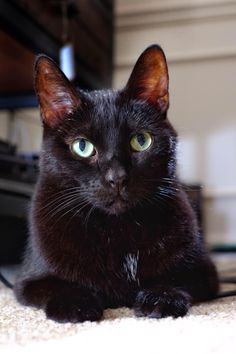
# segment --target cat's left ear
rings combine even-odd
[[[74,112],[81,102],[77,94],[75,89],[70,82],[59,68],[52,59],[44,55],[40,55],[37,59],[35,65],[35,89],[39,102],[42,118],[44,123],[48,126],[52,128],[56,126],[59,122],[65,119],[69,115]]]
[[[159,45],[152,45],[145,50],[140,56],[136,63],[126,86],[124,90],[125,95],[129,98],[145,101],[154,106],[158,108],[161,112],[165,112],[168,108],[169,104],[169,98],[168,87],[169,81],[167,64],[164,52]]]

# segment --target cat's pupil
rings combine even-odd
[[[137,140],[141,147],[142,146],[145,144],[146,140],[144,134],[138,134],[137,136]]]
[[[84,151],[85,149],[86,144],[85,139],[81,139],[79,143],[79,147],[81,151]]]

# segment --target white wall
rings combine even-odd
[[[169,112],[169,117],[180,134],[179,159],[179,173],[181,178],[188,182],[199,182],[204,184],[206,233],[208,243],[236,243],[236,69],[236,0],[120,0],[116,0],[115,58],[114,87],[121,87],[125,84],[133,65],[141,52],[149,45],[153,43],[159,43],[163,48],[166,54],[169,66],[170,78],[170,96],[171,104]]]
[[[8,131],[9,125],[9,112],[7,111],[0,111],[0,139],[5,140],[7,140],[9,129]]]
[[[17,151],[20,153],[38,153],[41,147],[42,129],[39,111],[37,108],[29,108],[25,109],[19,109],[12,113],[8,111],[0,111],[0,139],[7,140],[13,144],[17,145]]]
[[[10,141],[14,144],[16,144],[18,148],[18,152],[23,153],[37,153],[40,151],[41,147],[42,131],[42,127],[40,118],[39,109],[37,108],[30,108],[26,109],[20,109],[15,112],[14,119],[11,126],[11,132]]]

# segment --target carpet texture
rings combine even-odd
[[[58,353],[68,353],[68,351],[82,353],[139,353],[151,354],[158,353],[179,353],[184,354],[203,353],[217,353],[231,354],[236,353],[236,297],[232,297],[221,299],[207,303],[196,305],[191,309],[186,317],[177,319],[167,318],[158,320],[143,318],[136,318],[131,310],[125,308],[105,311],[103,320],[97,323],[86,322],[82,324],[59,324],[47,319],[43,311],[19,305],[16,301],[11,290],[0,284],[0,353],[41,353],[44,349],[47,353],[50,351]]]

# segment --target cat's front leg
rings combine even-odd
[[[15,289],[15,293],[18,300],[21,303],[28,306],[33,306],[44,309],[47,317],[58,322],[72,322],[97,321],[102,317],[103,309],[101,299],[88,289],[79,287],[75,284],[70,283],[53,277],[44,277],[46,278],[31,280],[25,280],[16,284]]]
[[[136,299],[134,305],[134,309],[135,313],[138,317],[145,316],[152,318],[159,318],[171,316],[176,318],[184,316],[188,311],[191,305],[191,298],[188,293],[177,288],[165,286],[159,286],[154,289],[146,289],[140,290],[137,294]]]

